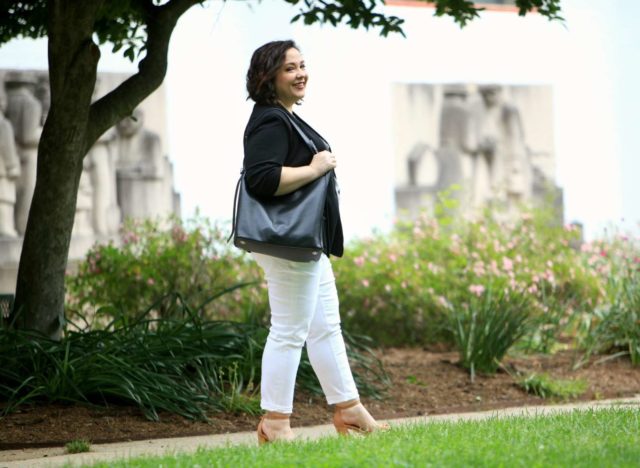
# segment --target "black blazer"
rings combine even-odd
[[[310,164],[313,155],[302,139],[292,127],[286,116],[281,113],[286,111],[283,107],[265,106],[256,104],[248,121],[244,135],[244,159],[243,163],[248,190],[258,197],[273,197],[279,185],[282,167],[298,167]],[[328,255],[343,256],[343,236],[336,182],[332,177],[329,189],[325,210],[325,225],[328,241],[324,252]],[[294,113],[293,117],[304,132],[314,143],[319,151],[330,150],[329,144],[310,126]]]

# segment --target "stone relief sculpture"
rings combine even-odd
[[[479,87],[482,105],[476,114],[477,118],[478,143],[473,182],[473,194],[474,204],[479,205],[493,200],[505,204],[510,211],[516,210],[518,204],[530,200],[533,186],[533,168],[529,159],[519,110],[504,101],[502,89],[494,84]]]
[[[91,224],[93,232],[97,235],[102,237],[117,234],[121,219],[121,212],[118,205],[117,194],[116,169],[116,133],[115,129],[108,129],[96,142],[85,157],[84,166],[91,189]],[[93,96],[96,100],[98,90],[101,84],[98,78]]]
[[[0,89],[0,237],[16,237],[17,233],[15,224],[16,181],[20,174],[20,161],[18,157],[15,142],[13,128],[10,122],[5,117],[4,113],[7,107],[7,98],[3,86]]]
[[[173,168],[167,156],[163,154],[160,135],[145,127],[143,111],[136,108],[131,119],[127,118],[103,134],[85,156],[78,191],[76,210],[69,256],[71,260],[81,259],[95,241],[117,240],[121,224],[126,217],[143,218],[161,217],[180,212],[180,196],[173,188]],[[22,237],[25,231],[36,179],[37,149],[43,126],[49,110],[51,98],[47,73],[43,71],[26,71],[0,70],[0,293],[13,292],[22,242]],[[98,77],[94,99],[103,85],[116,86],[125,76],[106,74]],[[149,108],[164,111],[162,98],[156,98]]]
[[[396,119],[411,122],[411,132],[404,130],[398,144],[403,149],[408,178],[396,187],[396,202],[398,208],[413,216],[422,209],[432,207],[438,193],[456,184],[461,189],[452,191],[449,195],[459,199],[459,212],[473,214],[486,207],[498,207],[508,215],[516,213],[523,204],[543,202],[551,189],[559,206],[555,209],[561,214],[561,190],[553,183],[553,149],[545,143],[552,140],[550,123],[541,119],[539,111],[532,113],[533,124],[549,130],[545,132],[538,129],[538,137],[543,145],[533,152],[528,146],[524,128],[522,109],[507,98],[506,90],[521,97],[520,103],[524,103],[526,110],[536,103],[530,96],[541,96],[550,100],[551,94],[540,87],[508,87],[497,85],[402,85],[398,84],[396,94],[403,104],[399,106],[403,113],[396,115]],[[421,101],[427,108],[419,110],[416,103],[410,101],[421,87],[426,88],[422,95],[435,97]],[[435,179],[427,177],[426,169],[435,175]],[[416,125],[415,117],[425,126]],[[428,170],[424,164],[427,160],[431,163]]]
[[[448,188],[454,184],[459,184],[462,188],[466,187],[471,179],[472,164],[475,147],[475,134],[473,130],[473,123],[467,100],[469,94],[465,86],[450,86],[445,88],[440,120],[440,130],[439,134],[440,144],[436,154],[439,168],[436,189],[440,191]]]
[[[10,72],[5,79],[5,85],[8,101],[6,116],[12,124],[16,141],[18,154],[21,162],[21,173],[17,185],[15,213],[15,225],[19,234],[24,234],[26,227],[29,209],[35,186],[37,162],[37,148],[42,129],[41,125],[42,119],[42,106],[34,95],[34,91],[36,83],[35,77],[25,72]]]
[[[117,161],[116,165],[118,201],[124,217],[139,218],[151,218],[168,214],[174,212],[173,206],[172,169],[167,157],[162,154],[158,135],[144,128],[144,115],[140,109],[136,109],[131,116],[120,121],[116,126],[117,136]]]
[[[97,235],[106,236],[117,233],[121,220],[121,213],[117,198],[115,131],[110,129],[98,139],[85,158],[85,166],[88,171],[92,188],[92,227]]]
[[[73,229],[72,236],[81,236],[86,237],[91,236],[95,233],[92,221],[92,216],[95,209],[93,205],[93,187],[91,177],[91,165],[86,156],[83,162],[83,170],[80,179],[78,189],[76,205],[76,210]]]

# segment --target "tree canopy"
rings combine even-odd
[[[182,1],[156,0],[83,0],[83,2],[100,4],[95,17],[94,29],[98,44],[112,43],[114,52],[122,50],[124,55],[133,61],[146,47],[147,32],[146,25],[150,10],[155,6],[165,6],[177,3],[203,4],[208,0],[186,0]],[[381,35],[386,36],[390,33],[404,34],[403,29],[404,19],[378,11],[384,4],[385,0],[282,0],[289,4],[300,7],[299,12],[292,18],[292,22],[300,21],[307,25],[318,23],[324,23],[336,26],[344,24],[352,28],[378,28]],[[38,38],[47,36],[47,0],[21,1],[2,0],[0,14],[0,45],[13,39],[23,37]],[[465,0],[418,0],[434,6],[436,16],[449,16],[462,27],[475,18],[485,9],[480,2]],[[532,11],[536,11],[551,20],[562,20],[560,0],[514,0],[519,15],[523,16]]]

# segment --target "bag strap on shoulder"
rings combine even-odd
[[[288,121],[302,139],[306,146],[309,148],[313,155],[317,154],[318,152],[317,148],[313,141],[307,136],[294,119],[290,113],[280,108],[273,108],[280,114],[285,116]]]

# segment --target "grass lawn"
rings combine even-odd
[[[164,467],[267,467],[333,467],[444,466],[467,467],[471,466],[574,467],[578,466],[591,467],[604,466],[611,467],[640,466],[640,409],[612,409],[579,411],[547,416],[496,418],[480,421],[442,422],[398,427],[386,433],[373,435],[369,437],[325,438],[317,441],[267,445],[262,447],[250,446],[238,446],[209,450],[201,450],[194,454],[144,458],[97,464],[91,466]]]

